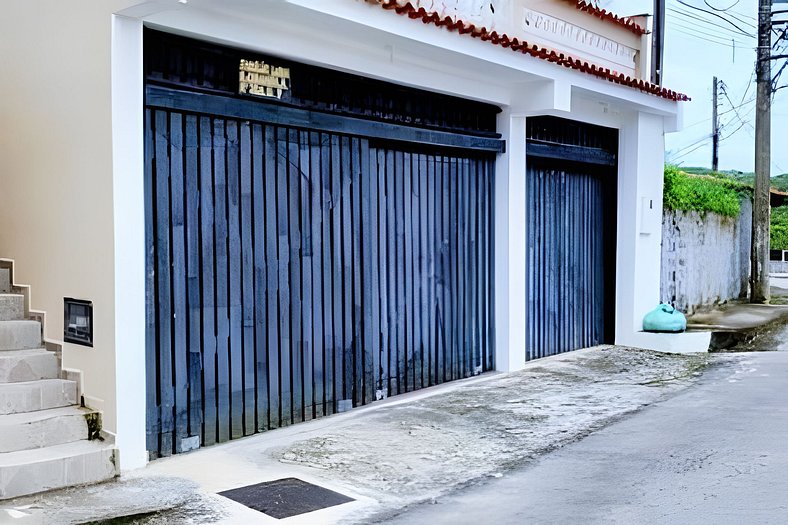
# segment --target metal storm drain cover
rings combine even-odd
[[[285,478],[220,492],[219,495],[226,497],[241,504],[275,518],[282,519],[354,501],[354,499],[316,485],[311,484],[295,478]]]

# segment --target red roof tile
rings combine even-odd
[[[688,96],[652,83],[617,72],[546,48],[494,31],[490,32],[487,28],[466,23],[461,20],[454,20],[448,16],[443,18],[436,12],[429,12],[422,8],[417,8],[409,2],[400,5],[396,0],[366,0],[414,20],[420,20],[425,24],[430,24],[486,41],[511,50],[539,58],[607,80],[611,82],[635,88],[641,91],[667,99],[675,101],[690,101]]]
[[[603,20],[612,22],[622,26],[634,33],[638,35],[643,35],[647,33],[647,30],[628,17],[620,17],[611,12],[600,8],[593,4],[592,2],[584,0],[566,0],[573,3],[574,3],[578,9]]]

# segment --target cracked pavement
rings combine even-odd
[[[385,522],[390,524],[423,523],[456,525],[465,523],[614,524],[773,524],[788,522],[788,451],[785,446],[788,429],[788,352],[712,356],[719,365],[706,372],[696,386],[550,454],[531,465],[508,473],[502,478],[474,484],[428,505],[417,505]]]
[[[491,374],[393,398],[364,408],[153,462],[147,468],[127,474],[118,481],[92,487],[56,492],[0,503],[0,524],[6,517],[21,525],[45,523],[133,523],[137,524],[268,523],[281,522],[217,495],[221,491],[274,479],[296,477],[355,498],[355,502],[286,519],[286,524],[339,523],[368,523],[417,504],[438,500],[464,487],[488,479],[506,479],[511,473],[544,455],[583,438],[650,405],[671,398],[696,383],[711,358],[708,354],[673,355],[619,347],[600,347],[548,358],[528,364],[525,370],[510,374]],[[103,521],[126,516],[122,521]]]

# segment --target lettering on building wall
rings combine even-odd
[[[619,27],[611,28],[609,32],[598,28],[603,34],[583,28],[583,23],[576,24],[566,20],[573,20],[577,10],[571,3],[557,0],[540,4],[549,7],[550,15],[530,8],[531,0],[396,0],[399,5],[411,4],[415,7],[454,21],[460,21],[523,40],[530,44],[550,49],[629,75],[638,75],[640,56],[638,39],[628,36],[617,38],[617,34],[626,31]],[[565,12],[567,19],[558,18]]]
[[[569,44],[578,49],[590,49],[594,53],[628,67],[634,67],[637,56],[637,50],[593,32],[557,18],[530,9],[524,8],[522,21],[523,29],[534,34],[547,37],[551,40]]]
[[[290,89],[290,69],[271,65],[261,61],[253,61],[241,59],[240,64],[239,93],[281,99],[284,93]]]

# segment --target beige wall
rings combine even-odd
[[[110,48],[112,12],[129,2],[98,0],[5,0],[0,21],[0,197],[0,257],[16,259],[16,281],[32,285],[32,308],[47,311],[47,338],[62,341],[62,298],[69,296],[94,301],[94,348],[64,345],[64,367],[84,370],[84,392],[90,403],[105,411],[105,428],[115,430],[114,282]]]

